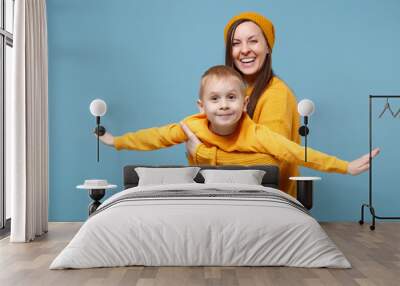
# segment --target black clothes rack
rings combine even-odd
[[[370,225],[370,229],[373,230],[375,229],[375,219],[383,219],[381,220],[390,219],[400,219],[400,217],[388,217],[380,216],[376,215],[375,208],[373,207],[372,196],[372,179],[373,163],[371,155],[372,147],[372,106],[373,99],[379,99],[400,98],[400,95],[370,95],[369,98],[369,153],[369,162],[370,166],[369,171],[369,204],[363,203],[361,207],[361,218],[359,222],[362,225],[364,222],[364,208],[367,207],[369,208],[372,218],[372,225]]]

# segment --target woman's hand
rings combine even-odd
[[[180,122],[180,124],[184,132],[188,139],[187,140],[185,144],[186,146],[187,153],[192,157],[194,157],[197,149],[198,145],[203,144],[184,122]]]
[[[99,135],[99,140],[106,145],[110,146],[114,146],[114,137],[111,133],[107,132],[104,135],[100,136]],[[96,133],[95,132],[94,136],[97,137]]]
[[[349,163],[348,168],[348,173],[352,175],[357,175],[369,169],[369,153]],[[380,150],[379,148],[375,148],[375,149],[371,151],[371,157],[373,158],[377,156],[379,154]]]

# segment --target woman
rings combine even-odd
[[[249,101],[247,112],[255,123],[266,125],[273,131],[278,133],[295,142],[300,144],[300,138],[298,133],[299,123],[299,117],[297,111],[297,101],[292,92],[282,80],[275,76],[272,70],[271,57],[275,39],[274,26],[268,19],[258,13],[246,12],[233,17],[225,27],[226,59],[226,65],[233,67],[241,73],[248,86],[247,91]],[[189,138],[186,145],[188,151],[190,155],[190,163],[203,165],[228,164],[248,165],[265,164],[279,165],[280,171],[280,189],[295,197],[296,193],[295,183],[289,180],[289,176],[298,176],[299,172],[297,165],[277,161],[274,157],[265,154],[249,153],[228,153],[213,147],[204,146],[193,134],[187,134]]]

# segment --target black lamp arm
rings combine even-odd
[[[304,116],[304,125],[300,127],[298,131],[301,136],[305,137],[305,162],[307,162],[307,136],[309,133],[309,128],[307,127],[308,123],[308,116]]]
[[[304,137],[305,135],[306,137],[309,133],[309,128],[307,127],[308,123],[308,116],[304,116],[304,125],[302,126],[300,126],[299,130],[299,134]]]
[[[94,131],[94,132],[97,136],[97,162],[99,162],[99,147],[100,149],[99,142],[99,137],[103,136],[106,132],[106,131],[105,127],[101,126],[100,123],[100,116],[96,116],[96,123],[97,125]]]
[[[105,127],[101,126],[100,123],[100,116],[96,116],[96,122],[97,126],[94,131],[95,134],[99,136],[103,136],[106,132],[106,131]]]

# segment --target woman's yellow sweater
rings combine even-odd
[[[267,126],[270,130],[275,132],[294,142],[300,144],[300,138],[298,131],[300,124],[297,109],[297,102],[295,97],[291,91],[283,81],[276,77],[273,77],[270,82],[267,88],[259,99],[252,119],[255,123]],[[296,185],[294,181],[289,180],[289,177],[299,175],[299,169],[297,164],[289,162],[276,160],[277,159],[267,154],[256,153],[248,154],[243,154],[239,152],[227,152],[216,147],[208,147],[204,144],[197,149],[196,156],[188,159],[190,163],[196,165],[257,165],[262,164],[275,165],[279,166],[280,172],[280,189],[296,198]],[[248,88],[247,93],[249,96],[252,90]]]
[[[241,152],[244,157],[249,155],[246,153],[263,153],[280,161],[285,161],[322,171],[328,172],[347,173],[348,162],[339,159],[309,148],[308,151],[308,162],[304,162],[304,148],[299,145],[272,131],[266,126],[254,123],[246,113],[244,113],[235,132],[227,136],[221,136],[214,133],[208,128],[208,121],[205,115],[199,114],[190,116],[183,120],[196,136],[207,146],[214,146],[226,152]],[[119,150],[121,149],[140,150],[153,150],[183,143],[187,138],[180,125],[176,123],[160,127],[140,130],[136,132],[128,133],[122,136],[114,138],[114,147]]]

